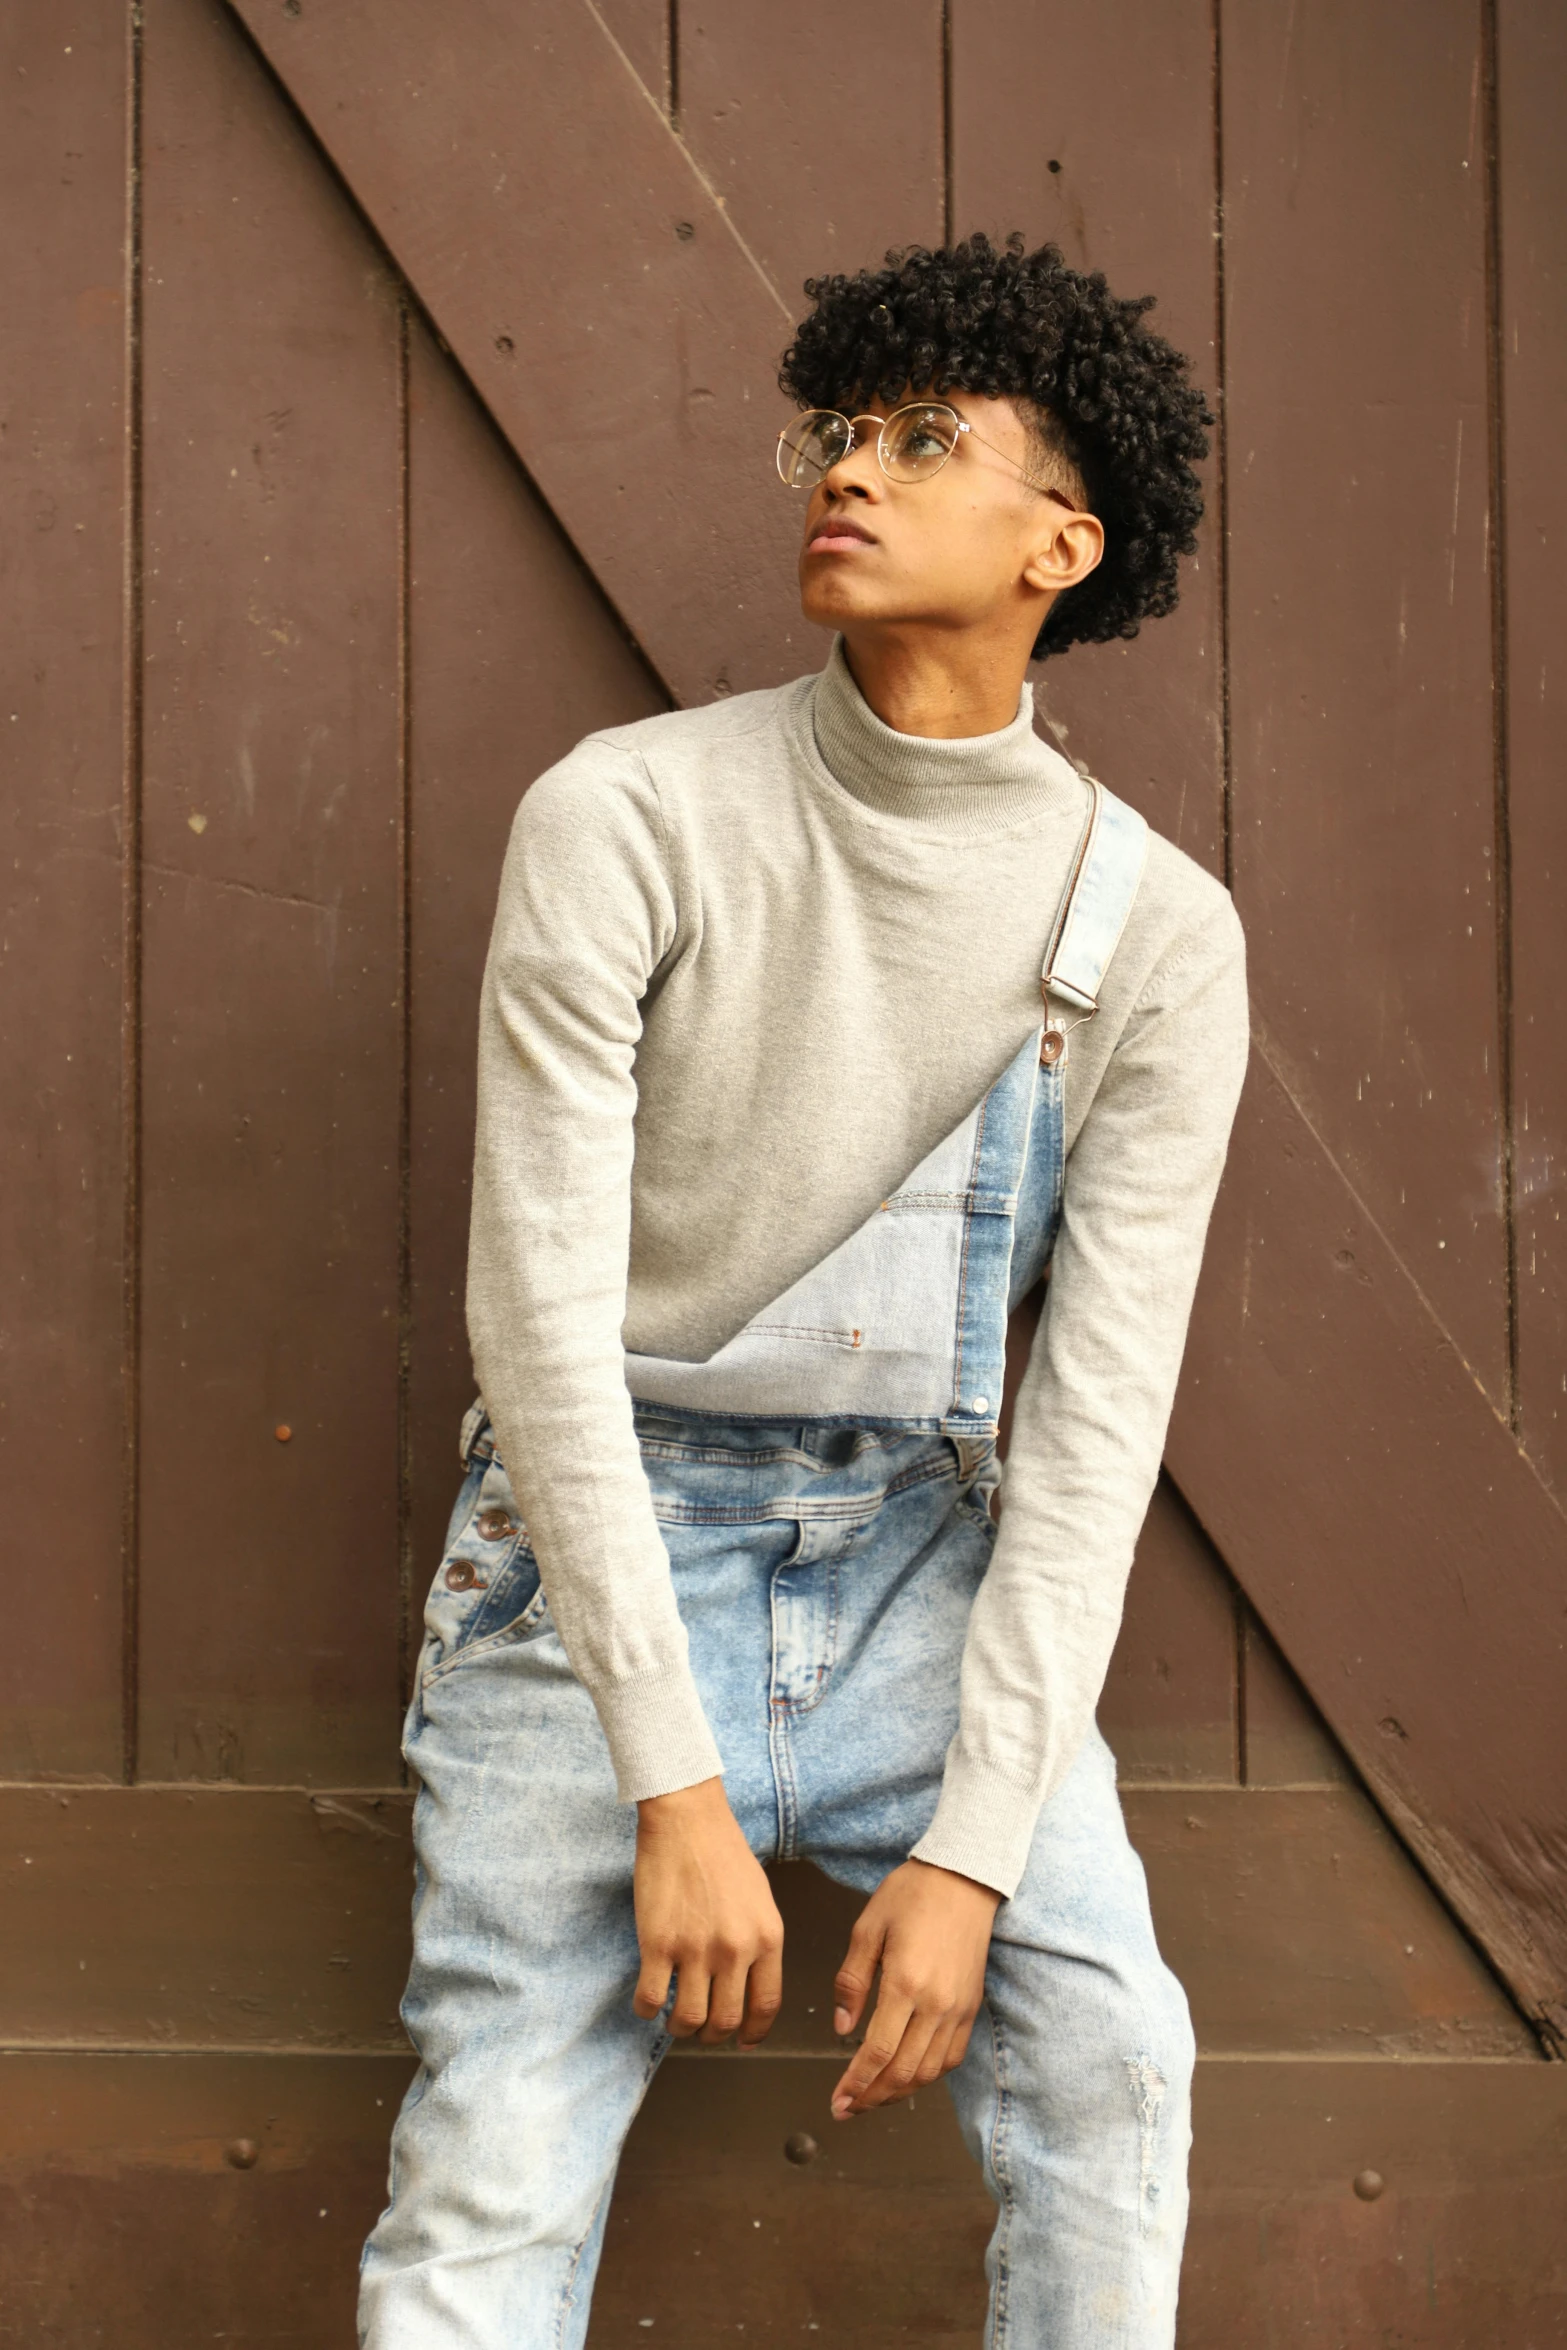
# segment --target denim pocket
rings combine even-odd
[[[497,1458],[478,1455],[472,1460],[449,1525],[446,1550],[427,1597],[424,1618],[426,1638],[421,1683],[425,1685],[479,1649],[526,1638],[541,1628],[548,1613],[537,1564],[504,1469]]]

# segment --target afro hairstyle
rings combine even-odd
[[[803,289],[814,305],[781,360],[779,386],[802,406],[847,409],[864,400],[957,389],[1016,402],[1044,479],[1080,501],[1103,522],[1107,541],[1100,565],[1053,603],[1033,648],[1036,660],[1081,642],[1132,638],[1143,619],[1165,615],[1178,601],[1178,559],[1193,551],[1204,504],[1194,468],[1208,453],[1207,428],[1215,422],[1202,393],[1187,377],[1190,361],[1141,323],[1154,298],[1118,299],[1101,273],[1076,272],[1050,242],[1030,253],[1016,231],[997,249],[982,232],[950,247],[890,250],[884,268],[808,279]]]

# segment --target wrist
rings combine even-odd
[[[911,1857],[907,1865],[963,1889],[984,1902],[993,1915],[1004,1897],[1000,1891],[980,1880],[939,1864]]]
[[[722,1777],[715,1776],[677,1789],[640,1799],[636,1805],[640,1827],[649,1827],[684,1819],[698,1819],[726,1812],[728,1808]]]

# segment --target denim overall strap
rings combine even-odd
[[[987,1439],[998,1430],[1008,1308],[1042,1271],[1053,1241],[1062,1189],[1065,1030],[1053,1008],[1056,997],[1089,1018],[1142,875],[1148,830],[1141,817],[1093,782],[1091,804],[1052,930],[1042,979],[1046,1016],[973,1109],[861,1226],[702,1363],[627,1353],[626,1383],[638,1401],[727,1418],[796,1418]]]
[[[1092,797],[1073,872],[1052,935],[1040,981],[1046,1012],[1040,1058],[1048,1066],[1065,1060],[1071,1028],[1092,1017],[1098,1008],[1098,992],[1121,935],[1146,862],[1148,826],[1139,813],[1107,791],[1096,779],[1086,778]],[[1077,1012],[1077,1019],[1064,1023],[1054,1012],[1055,997]]]

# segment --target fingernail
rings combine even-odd
[[[847,2035],[851,2027],[850,2012],[846,2008],[840,2007],[834,2010],[834,2031],[841,2036]]]
[[[852,2110],[852,2101],[848,2099],[836,2099],[832,2101],[831,2111],[834,2119],[841,2120],[848,2117]]]

